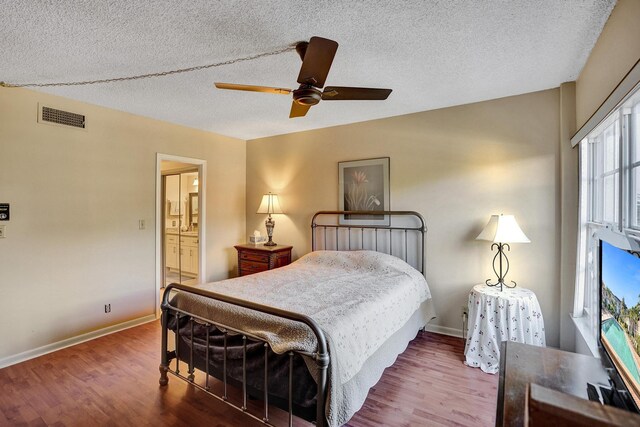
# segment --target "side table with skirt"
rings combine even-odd
[[[536,295],[530,290],[521,287],[511,288],[504,288],[501,292],[498,287],[490,287],[484,284],[474,286],[468,297],[468,324],[467,339],[465,345],[465,364],[472,367],[479,367],[482,371],[493,374],[498,372],[500,363],[500,346],[502,341],[510,341],[546,347],[543,316]]]

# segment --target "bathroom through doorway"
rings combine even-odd
[[[183,158],[158,154],[158,162],[157,223],[157,237],[156,252],[158,263],[158,284],[157,297],[160,298],[160,290],[171,283],[179,283],[189,285],[201,283],[204,276],[204,228],[205,224],[204,207],[204,173],[206,164],[203,160]]]

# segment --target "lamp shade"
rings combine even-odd
[[[484,240],[499,243],[530,243],[530,241],[521,229],[515,219],[514,215],[504,215],[492,215],[489,221],[480,234],[476,238],[476,240]]]
[[[269,194],[264,194],[260,205],[257,211],[258,214],[280,214],[284,213],[281,208],[277,194],[267,193]]]

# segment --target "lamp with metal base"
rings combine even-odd
[[[275,222],[271,216],[271,214],[282,214],[283,212],[280,205],[278,197],[276,194],[268,193],[264,194],[260,205],[257,211],[258,214],[268,214],[268,218],[265,222],[267,232],[268,240],[264,245],[267,246],[274,246],[278,245],[272,240],[273,231],[275,224]]]
[[[497,277],[497,281],[492,284],[491,279],[487,279],[485,283],[488,286],[500,286],[500,291],[502,291],[504,286],[508,288],[513,288],[517,285],[515,281],[511,281],[512,285],[507,284],[505,280],[507,274],[509,270],[509,262],[504,249],[510,252],[510,247],[509,243],[530,243],[530,241],[520,228],[513,215],[499,215],[492,215],[489,221],[482,231],[475,240],[484,240],[493,242],[491,249],[495,247],[497,251],[492,264],[493,270]],[[498,268],[495,267],[498,263]]]

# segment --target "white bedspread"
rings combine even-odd
[[[287,267],[239,278],[204,284],[198,287],[250,301],[308,315],[318,323],[327,339],[331,360],[329,371],[329,409],[327,414],[330,425],[339,425],[347,421],[353,412],[339,406],[336,397],[343,395],[339,389],[359,372],[368,358],[378,350],[394,333],[402,328],[425,300],[430,299],[430,292],[423,276],[416,270],[396,257],[372,251],[317,251],[306,255]],[[316,351],[316,338],[306,325],[244,309],[190,294],[181,293],[172,302],[179,308],[248,332],[265,339],[277,354],[291,350]]]

